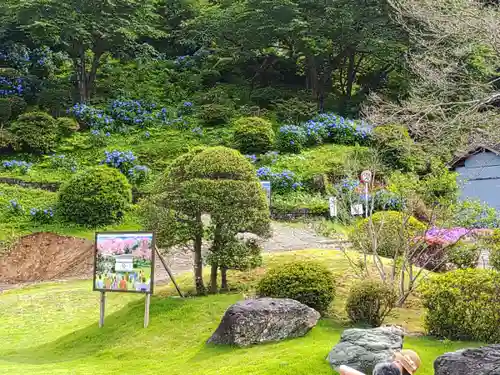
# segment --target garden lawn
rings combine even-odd
[[[17,374],[131,374],[208,375],[309,374],[314,375],[333,374],[325,359],[330,349],[338,342],[341,332],[347,327],[341,311],[345,298],[346,279],[350,280],[350,274],[340,253],[333,251],[309,250],[265,257],[266,266],[276,266],[290,260],[319,259],[339,275],[339,294],[332,311],[332,318],[322,320],[306,337],[273,344],[262,345],[244,349],[206,346],[205,342],[215,329],[228,306],[245,297],[240,294],[232,294],[182,299],[167,296],[174,294],[171,286],[160,286],[151,301],[150,327],[142,329],[145,297],[133,294],[108,293],[105,327],[100,330],[97,325],[99,314],[99,293],[91,292],[91,281],[78,281],[42,284],[23,289],[12,290],[0,294],[0,373]],[[441,341],[425,337],[407,337],[404,347],[416,350],[421,356],[424,364],[418,375],[433,375],[432,364],[436,357],[446,352],[477,344]],[[416,308],[397,312],[390,320],[397,324],[419,326],[422,313]],[[244,274],[232,273],[231,280],[234,285],[243,284],[252,285],[263,271],[261,269]],[[188,287],[191,277],[178,278],[184,290]]]
[[[21,235],[25,235],[37,232],[51,232],[63,235],[94,239],[96,229],[88,228],[75,224],[59,222],[56,214],[52,223],[40,223],[35,221],[31,218],[30,211],[31,208],[45,209],[49,207],[56,208],[57,198],[57,193],[47,191],[39,189],[24,188],[5,184],[0,184],[0,241],[4,241],[16,238]],[[140,226],[137,218],[134,214],[134,210],[132,210],[125,215],[124,219],[121,223],[98,229],[104,231],[115,231],[140,230]],[[11,199],[22,205],[24,213],[12,213],[9,208]]]

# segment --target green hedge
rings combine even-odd
[[[61,215],[67,220],[92,227],[96,227],[113,223],[118,221],[122,218],[132,199],[131,187],[125,176],[116,169],[105,166],[99,166],[84,171],[77,174],[64,185],[60,188],[58,200],[58,209]]]
[[[234,136],[234,144],[237,149],[246,154],[260,154],[271,150],[274,142],[274,133],[271,122],[258,117],[243,117],[234,122],[235,131]]]
[[[260,281],[257,288],[258,295],[262,297],[285,298],[294,299],[315,309],[321,313],[325,313],[328,309],[334,299],[336,290],[334,276],[331,271],[321,264],[314,262],[296,262],[285,264],[270,270],[267,273]]]
[[[420,288],[422,304],[426,310],[425,326],[429,334],[450,339],[469,340],[491,343],[500,342],[500,273],[496,271],[477,269],[468,269],[464,270],[458,270],[435,276],[423,283]]]

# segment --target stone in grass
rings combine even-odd
[[[371,374],[375,365],[380,362],[389,361],[392,359],[394,352],[402,349],[404,335],[402,331],[393,327],[380,327],[371,329],[348,329],[344,331],[338,344],[334,346],[327,358],[332,368],[336,371],[342,365],[348,366],[366,374]]]
[[[225,313],[219,326],[207,343],[216,344],[232,345],[242,347],[262,343],[280,341],[286,339],[304,336],[316,325],[320,315],[317,311],[297,301],[290,299],[261,298],[250,300],[240,301],[230,307]]]
[[[479,348],[464,349],[455,352],[447,353],[437,358],[434,363],[434,367],[435,375],[456,375],[460,374],[483,375],[500,375],[500,345],[496,345],[486,346]]]

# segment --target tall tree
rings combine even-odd
[[[390,0],[395,20],[409,34],[411,45],[405,64],[411,72],[408,97],[395,101],[373,94],[371,102],[365,109],[366,115],[376,124],[401,123],[408,127],[414,138],[430,145],[436,152],[447,151],[455,151],[462,146],[468,148],[475,144],[497,144],[500,140],[500,83],[500,8],[496,6],[485,6],[483,2],[464,0]]]
[[[105,54],[124,55],[133,48],[141,36],[160,37],[163,33],[156,27],[158,19],[155,0],[29,0],[20,2],[15,0],[7,0],[10,14],[14,15],[16,31],[21,31],[35,44],[49,46],[53,49],[63,51],[72,59],[80,100],[84,103],[91,98],[99,66]]]

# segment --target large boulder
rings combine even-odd
[[[251,300],[241,301],[231,306],[225,313],[219,326],[207,343],[233,345],[242,347],[261,343],[277,341],[303,336],[316,325],[320,315],[317,311],[297,301],[290,299],[259,298]]]
[[[444,354],[436,359],[434,363],[434,367],[435,375],[457,375],[461,374],[482,375],[500,375],[500,344],[495,344],[497,345],[486,346],[480,348],[466,349]]]
[[[338,370],[339,366],[344,365],[348,366],[366,374],[371,374],[375,365],[380,362],[389,361],[392,359],[394,352],[402,349],[404,335],[402,331],[393,327],[380,327],[372,329],[348,329],[344,331],[338,344],[334,346],[327,358],[328,361],[334,370]]]

